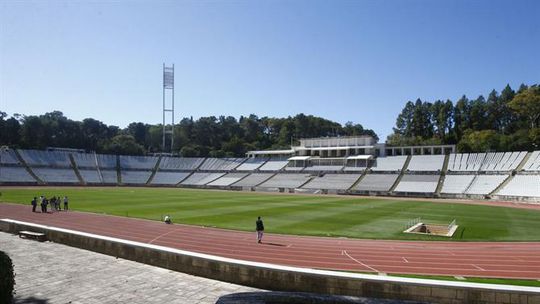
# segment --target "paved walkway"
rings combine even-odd
[[[86,304],[103,303],[215,303],[220,296],[233,293],[258,291],[257,289],[206,279],[134,262],[50,242],[41,243],[36,241],[22,239],[17,236],[0,232],[0,250],[7,252],[13,261],[16,274],[16,303],[38,303],[47,304],[82,303]]]

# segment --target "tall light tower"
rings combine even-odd
[[[163,131],[162,148],[162,152],[167,152],[166,145],[166,135],[170,133],[170,145],[169,152],[172,153],[173,151],[174,135],[174,64],[170,67],[166,67],[164,62],[163,65]],[[171,124],[168,126],[166,122],[167,113],[170,113]]]

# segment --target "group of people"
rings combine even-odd
[[[62,211],[61,203],[62,199],[59,195],[58,197],[54,196],[49,199],[42,195],[39,198],[35,197],[33,199],[31,202],[32,208],[32,212],[36,212],[36,209],[38,205],[38,203],[41,209],[41,213],[47,213],[48,208],[50,205],[50,210],[53,211]],[[65,212],[69,209],[68,202],[69,204],[68,198],[67,196],[64,196],[63,201],[63,208]]]

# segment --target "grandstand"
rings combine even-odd
[[[309,174],[293,173],[279,173],[274,176],[259,186],[265,188],[298,188],[304,184],[312,178]]]
[[[40,167],[32,168],[32,170],[37,177],[41,180],[46,183],[52,183],[56,184],[67,183],[71,184],[80,183],[73,169],[69,169],[47,168]]]
[[[444,163],[445,157],[444,155],[415,155],[411,157],[411,158],[407,168],[408,171],[441,171]]]
[[[152,185],[175,185],[179,183],[185,179],[186,177],[190,175],[190,173],[188,172],[174,172],[162,171],[158,171],[153,178],[151,182]]]
[[[394,191],[396,192],[419,193],[434,193],[437,187],[440,177],[439,175],[433,174],[405,174],[397,186]],[[433,165],[422,167],[425,168],[433,168]]]
[[[497,193],[500,195],[518,197],[540,197],[540,175],[516,175]]]
[[[249,158],[244,162],[241,165],[235,169],[238,171],[254,171],[258,169],[266,163],[267,159],[268,158]]]
[[[496,189],[509,175],[477,175],[464,193],[468,194],[479,195],[487,195]]]
[[[172,157],[162,157],[159,166],[159,170],[184,170],[188,171],[195,170],[204,162],[205,158],[194,158]]]
[[[227,173],[194,173],[191,175],[183,181],[182,180],[181,185],[202,186],[213,181],[226,174]]]
[[[120,156],[119,161],[120,159],[120,167],[123,169],[153,169],[156,165],[158,158],[158,157],[136,156]]]
[[[150,177],[152,173],[152,171],[148,170],[144,171],[122,171],[121,174],[121,179],[123,184],[146,184]]]
[[[358,180],[361,175],[359,174],[324,174],[326,175],[316,177],[302,187],[304,189],[313,189],[336,190],[347,190]]]
[[[524,164],[523,169],[525,171],[540,171],[540,151],[535,151],[531,153],[526,163]]]
[[[200,167],[200,170],[211,171],[228,171],[233,170],[238,167],[247,159],[243,158],[207,158],[204,162]]]
[[[53,151],[27,150],[18,150],[20,156],[24,159],[25,163],[32,167],[37,166],[63,167],[70,167],[71,165],[69,158],[69,154],[67,152]]]
[[[35,183],[37,182],[27,171],[24,167],[0,167],[0,183]]]
[[[410,195],[453,197],[504,197],[538,201],[540,197],[539,181],[540,163],[540,151],[524,152],[452,153],[445,155],[408,155],[388,156],[358,155],[348,156],[339,150],[328,154],[326,159],[320,155],[326,150],[313,146],[316,156],[305,155],[292,157],[271,155],[262,157],[236,158],[196,158],[161,156],[120,156],[64,150],[9,150],[0,152],[0,183],[5,184],[101,185],[164,186],[239,188],[246,190],[282,191],[282,189],[313,190],[328,190],[351,193],[374,193],[380,195]],[[293,153],[288,150],[280,150],[279,153]]]
[[[286,159],[271,159],[269,160],[259,168],[259,171],[278,171],[283,169],[288,164],[288,160]]]
[[[407,159],[407,156],[390,156],[388,157],[383,157],[377,158],[375,162],[371,168],[372,171],[401,171]]]
[[[368,174],[363,177],[357,185],[352,188],[352,190],[359,191],[368,191],[385,192],[389,191],[399,176],[398,174],[378,174],[372,173],[374,174]]]
[[[253,173],[231,185],[234,185],[232,186],[245,187],[254,187],[262,183],[267,180],[275,174],[273,173]]]
[[[444,184],[442,188],[441,193],[454,194],[464,194],[467,189],[472,182],[475,176],[473,175],[446,175],[444,182]]]
[[[250,173],[229,173],[212,182],[208,183],[208,186],[228,186],[236,182],[237,182],[247,176]]]

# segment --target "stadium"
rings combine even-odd
[[[77,2],[7,2],[0,11],[0,147],[0,303],[178,303],[201,304],[353,303],[357,304],[468,303],[540,303],[540,95],[538,56],[538,3],[466,2],[388,1],[299,1],[257,2],[237,1]]]

